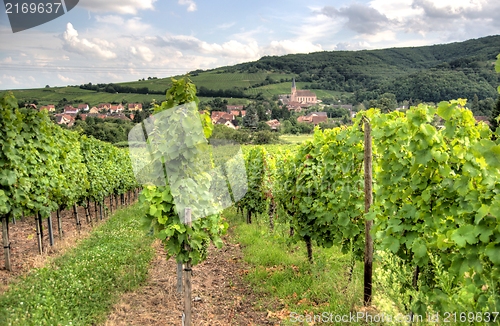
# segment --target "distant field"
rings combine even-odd
[[[106,102],[121,102],[125,100],[128,102],[150,102],[154,99],[158,102],[165,100],[165,95],[161,94],[148,94],[122,93],[115,94],[85,90],[78,87],[70,86],[66,87],[56,87],[35,89],[19,90],[14,90],[13,92],[17,99],[27,101],[36,99],[40,105],[55,104],[65,97],[68,101],[81,100],[91,106]],[[200,73],[199,75],[190,77],[198,88],[203,86],[213,90],[224,89],[230,89],[234,87],[248,87],[264,81],[268,75],[274,80],[278,80],[287,78],[291,78],[295,75],[265,72],[255,73],[218,73],[214,71]],[[128,86],[136,88],[146,87],[153,91],[164,91],[171,86],[171,77],[167,78],[119,83],[115,83],[124,86]],[[248,99],[234,98],[227,98],[228,102],[233,105],[250,103]],[[282,87],[287,94],[290,89],[290,83],[284,83]],[[256,92],[252,90],[248,93],[253,93],[257,94],[260,90]],[[200,98],[200,100],[208,100],[212,98]]]
[[[285,135],[281,135],[280,138],[282,140],[290,143],[295,144],[301,143],[305,141],[313,138],[313,135],[311,134],[302,134],[298,135],[286,134]]]
[[[295,75],[289,74],[283,74],[266,72],[254,73],[221,73],[217,71],[208,71],[195,76],[188,77],[199,87],[203,86],[213,90],[224,89],[229,89],[235,87],[247,87],[261,82],[265,80],[267,76],[275,80],[279,80],[282,78],[291,78]],[[118,83],[123,86],[128,86],[138,88],[143,87],[147,87],[151,90],[158,91],[163,91],[171,86],[171,78],[154,79],[141,81]]]
[[[117,102],[121,102],[125,99],[128,103],[137,102],[141,103],[146,102],[151,102],[154,98],[158,102],[165,100],[165,95],[153,94],[148,95],[144,94],[124,93],[114,94],[103,92],[98,92],[81,89],[78,87],[61,87],[59,88],[20,90],[14,90],[13,92],[15,97],[19,100],[27,100],[25,101],[36,99],[39,103],[39,105],[55,104],[62,99],[65,98],[69,101],[80,100],[92,106],[102,103]]]

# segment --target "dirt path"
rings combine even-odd
[[[254,304],[257,300],[257,296],[253,292],[242,280],[242,276],[246,271],[239,245],[230,243],[226,235],[224,248],[210,248],[209,257],[205,262],[193,268],[192,288],[193,305],[193,325],[199,326],[234,325],[280,325],[277,319],[267,319],[267,311],[258,311]],[[176,293],[176,264],[173,258],[167,261],[160,241],[155,242],[156,255],[151,264],[149,278],[146,285],[134,292],[125,294],[113,308],[104,326],[127,325],[162,325],[182,325],[181,319],[183,308],[183,295]]]

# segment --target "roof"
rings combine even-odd
[[[316,94],[311,91],[307,90],[297,90],[296,92],[297,96],[308,97],[316,97]]]
[[[129,103],[128,106],[129,110],[130,108],[134,108],[137,107],[142,109],[142,104],[140,103]]]

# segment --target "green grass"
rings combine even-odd
[[[152,239],[145,236],[140,224],[141,208],[136,205],[128,209],[119,211],[104,224],[97,227],[89,237],[68,253],[55,259],[46,267],[34,270],[17,282],[10,285],[10,289],[0,297],[0,325],[91,325],[104,321],[109,310],[123,292],[132,290],[146,280],[148,265],[153,256]]]
[[[285,134],[280,136],[280,140],[282,140],[286,142],[294,144],[298,144],[311,139],[312,141],[313,135],[311,134],[305,134],[295,135],[289,134]]]
[[[348,280],[348,270],[350,263],[350,255],[344,255],[335,247],[327,249],[313,247],[314,264],[310,264],[307,259],[305,244],[301,242],[294,244],[290,243],[288,234],[289,228],[287,224],[279,221],[274,232],[270,232],[268,224],[263,217],[254,218],[253,224],[249,225],[244,222],[242,215],[236,215],[235,210],[231,208],[225,211],[225,215],[232,226],[233,241],[240,243],[243,249],[244,260],[251,265],[245,278],[252,286],[254,290],[261,299],[255,303],[256,308],[271,311],[271,316],[281,316],[281,325],[308,325],[308,323],[296,323],[291,317],[293,312],[302,315],[318,315],[326,312],[335,315],[347,315],[358,307],[362,306],[362,263],[357,264],[351,281]]]

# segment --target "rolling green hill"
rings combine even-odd
[[[297,54],[281,56],[266,56],[256,61],[204,71],[198,70],[190,73],[191,78],[198,88],[198,96],[202,99],[217,97],[227,98],[230,104],[243,104],[260,95],[270,98],[274,95],[289,93],[291,78],[296,77],[298,89],[313,89],[319,98],[349,96],[355,103],[377,98],[381,94],[389,92],[395,94],[398,101],[411,99],[432,102],[462,97],[471,99],[476,94],[479,99],[496,98],[496,88],[500,83],[499,76],[495,73],[493,65],[496,57],[500,52],[500,34],[456,43],[429,46],[356,51],[327,51],[308,54]],[[171,83],[170,78],[144,80],[112,84],[102,84],[23,90],[15,90],[14,94],[20,101],[31,101],[36,100],[41,104],[56,104],[64,98],[69,101],[84,102],[92,106],[104,102],[150,102],[154,99],[160,101],[164,99],[164,93]]]

